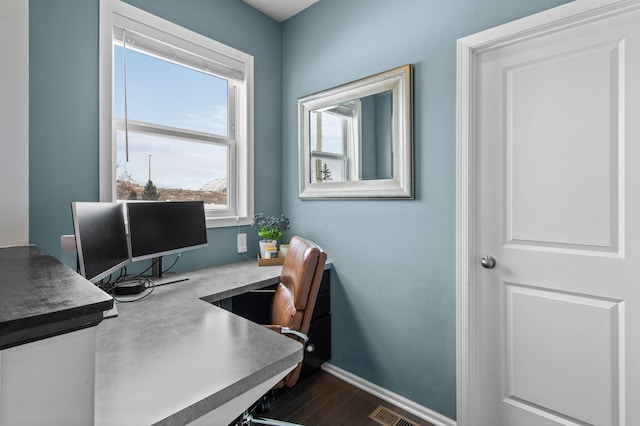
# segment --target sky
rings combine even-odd
[[[126,53],[127,113],[128,119],[212,134],[227,136],[227,80],[207,74],[128,49]],[[225,146],[134,132],[129,130],[129,161],[125,161],[124,132],[117,132],[117,176],[126,170],[138,184],[144,185],[149,178],[149,168],[153,183],[160,188],[177,188],[197,190],[212,179],[227,178],[228,148]],[[124,118],[124,80],[122,46],[114,45],[114,113],[116,118]]]

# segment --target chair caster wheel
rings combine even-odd
[[[263,398],[259,405],[259,409],[261,413],[268,413],[270,410],[270,402],[267,398]]]

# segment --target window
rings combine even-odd
[[[310,117],[311,162],[310,167],[312,182],[327,182],[332,181],[337,182],[358,180],[360,173],[360,138],[359,131],[360,103],[357,99],[326,109],[311,112]]]
[[[101,114],[100,118],[101,152],[101,199],[123,201],[128,199],[163,200],[205,200],[208,227],[249,224],[253,214],[253,154],[252,115],[253,57],[243,53],[116,0],[101,0]]]

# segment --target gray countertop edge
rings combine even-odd
[[[256,387],[267,380],[285,371],[290,368],[292,364],[296,364],[302,361],[303,357],[303,351],[302,346],[300,350],[274,363],[262,370],[257,371],[251,375],[215,394],[209,396],[158,422],[153,425],[162,426],[183,425],[189,423],[210,412],[220,407],[226,403]]]
[[[277,275],[257,281],[246,284],[200,297],[201,300],[209,303],[213,303],[254,290],[278,284],[280,281],[280,275],[281,265],[257,267],[260,268],[264,268],[264,271],[277,270]],[[216,268],[229,267],[233,267],[250,263],[247,261],[238,262],[209,268],[205,268],[196,272],[193,271],[181,273],[185,275],[190,275],[192,281],[198,281],[204,275],[205,277],[208,272]],[[333,268],[333,262],[328,259],[325,263],[324,269],[329,270]]]
[[[266,279],[262,281],[253,283],[240,287],[221,292],[221,293],[201,297],[201,301],[202,300],[209,303],[213,303],[254,290],[277,284],[280,282],[279,277],[280,276],[269,279]]]
[[[54,257],[42,254],[35,245],[0,248],[0,294],[0,350],[75,331],[99,324],[102,320],[102,313],[113,306],[113,299],[101,290]]]
[[[0,350],[2,350],[32,342],[91,327],[96,326],[103,320],[103,311],[101,311],[80,316],[56,322],[44,322],[38,325],[35,325],[28,328],[5,331],[0,336]]]

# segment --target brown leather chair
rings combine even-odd
[[[307,336],[321,281],[327,256],[325,252],[312,242],[295,235],[291,240],[282,269],[280,280],[273,298],[271,312],[271,325],[265,325],[271,329],[286,334],[306,344],[308,340]],[[294,386],[299,378],[301,367],[301,363],[273,388],[275,389]]]
[[[309,339],[307,337],[322,277],[327,256],[325,252],[312,242],[295,235],[291,240],[287,254],[283,265],[279,283],[273,297],[271,312],[271,324],[265,326],[273,330],[287,335],[302,342],[305,346]],[[295,386],[300,374],[303,363],[299,363],[296,368],[275,385],[273,389]],[[291,423],[255,418],[250,413],[246,413],[242,425],[261,424],[279,424],[286,425]]]

